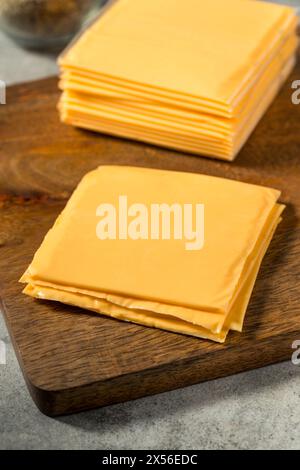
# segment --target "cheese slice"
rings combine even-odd
[[[60,301],[93,310],[117,318],[223,342],[230,329],[241,331],[246,310],[261,262],[281,217],[284,206],[277,203],[280,192],[272,189],[203,175],[115,166],[111,167],[101,167],[85,176],[53,227],[48,233],[21,281],[28,284],[23,292],[34,297]],[[109,203],[117,207],[119,195],[127,195],[128,204],[139,202],[151,209],[151,204],[205,204],[205,242],[203,250],[189,251],[185,249],[183,240],[124,239],[100,240],[96,237],[96,209],[100,203]]]
[[[96,117],[89,116],[84,112],[78,111],[78,107],[69,105],[65,108],[61,107],[61,115],[64,122],[80,127],[136,140],[149,142],[154,144],[176,149],[191,153],[217,157],[226,160],[233,160],[235,156],[241,148],[255,127],[258,121],[272,101],[278,92],[281,86],[295,65],[295,59],[291,58],[285,65],[280,74],[268,88],[253,113],[248,116],[244,126],[237,135],[235,141],[223,141],[215,142],[211,139],[195,139],[182,135],[177,132],[150,129],[144,126],[118,122],[102,117],[100,120],[96,113]]]
[[[207,339],[222,343],[224,342],[230,329],[241,332],[245,314],[262,258],[266,251],[271,239],[277,225],[276,223],[269,237],[264,245],[259,258],[256,262],[253,270],[241,292],[240,298],[230,316],[226,317],[221,329],[217,332],[212,331],[211,326],[205,327],[201,326],[196,323],[186,321],[179,316],[165,315],[144,308],[134,308],[131,303],[130,308],[109,301],[96,295],[85,294],[64,289],[29,283],[24,289],[24,293],[34,298],[48,300],[57,301],[86,309],[120,320],[131,322],[150,327],[155,327],[161,329],[183,334],[195,336],[203,339]]]
[[[199,112],[210,112],[216,115],[228,117],[233,117],[233,109],[226,105],[213,102],[208,99],[203,100],[198,97],[190,97],[171,94],[169,90],[152,89],[146,88],[139,83],[129,84],[118,81],[116,77],[101,79],[90,71],[78,69],[65,65],[63,58],[60,60],[62,71],[62,88],[67,90],[69,85],[68,80],[80,82],[78,83],[86,88],[82,90],[88,93],[94,93],[115,98],[128,98],[135,101],[153,100],[159,103],[164,103],[175,106],[179,105],[183,108],[193,109]],[[248,85],[244,84],[242,91],[239,95],[239,99],[241,102],[250,91],[256,89],[256,83],[265,72],[270,63],[275,59],[280,57],[286,45],[287,39],[293,38],[297,40],[297,30],[298,20],[292,12],[285,28],[282,24],[280,31],[281,35],[273,48],[269,52],[253,79],[253,83]],[[236,115],[242,107],[243,103],[235,103],[234,114]]]
[[[143,134],[153,131],[161,135],[165,132],[179,134],[179,138],[194,141],[196,145],[201,135],[201,144],[210,143],[215,144],[231,152],[234,147],[238,147],[241,140],[245,140],[244,133],[247,137],[278,91],[295,64],[294,59],[280,63],[275,63],[270,86],[270,81],[263,81],[261,85],[261,95],[256,99],[250,100],[245,106],[245,111],[238,121],[227,121],[231,126],[231,130],[217,129],[211,121],[210,116],[203,116],[203,122],[197,122],[197,114],[195,121],[187,120],[180,123],[178,118],[171,120],[162,116],[160,105],[156,110],[155,116],[155,110],[147,114],[143,111],[135,108],[132,104],[107,102],[107,100],[84,98],[73,92],[66,92],[61,102],[62,112],[64,114],[64,105],[66,104],[69,114],[64,115],[65,120],[72,120],[73,112],[77,113],[91,121],[90,128],[97,130],[97,123],[100,117],[99,127],[103,126],[103,131],[106,122],[110,122],[113,126],[123,124],[127,130],[129,137],[133,127],[143,128]]]
[[[60,59],[60,65],[64,67],[69,66],[90,71],[101,76],[118,78],[123,81],[172,92],[225,104],[232,102],[242,89],[245,83],[255,76],[263,60],[281,37],[282,29],[288,27],[291,17],[295,15],[291,8],[249,0],[199,0],[190,0],[176,3],[172,0],[119,0],[96,22],[79,39]]]
[[[42,282],[38,284],[34,282],[27,285],[23,291],[28,295],[40,299],[54,300],[84,308],[119,319],[168,330],[214,340],[218,342],[224,342],[229,329],[241,331],[247,307],[260,264],[277,225],[281,218],[277,218],[269,235],[264,242],[251,271],[229,315],[223,316],[213,313],[197,312],[186,309],[184,314],[184,309],[177,308],[176,314],[172,315],[166,308],[167,306],[145,302],[137,302],[133,299],[126,299],[114,296],[102,296],[97,293],[89,293],[83,290],[74,289],[67,286],[61,287],[48,283]],[[187,317],[193,312],[193,322]],[[283,209],[278,207],[278,214]]]
[[[278,79],[282,70],[298,46],[298,40],[293,34],[286,42],[279,56],[275,56],[257,82],[256,93],[252,91],[243,102],[243,108],[238,118],[231,119],[219,118],[207,113],[202,113],[182,108],[166,106],[162,103],[145,99],[143,101],[130,98],[111,97],[112,99],[96,94],[97,87],[81,87],[73,86],[73,78],[63,79],[61,86],[66,89],[61,101],[61,105],[71,106],[75,107],[88,115],[93,114],[97,116],[111,116],[118,122],[123,118],[139,120],[138,122],[148,124],[155,123],[159,128],[174,129],[181,132],[193,130],[197,134],[216,136],[223,138],[240,129],[256,108],[272,83]]]
[[[297,29],[298,21],[293,8],[249,0],[187,0],[183,3],[166,0],[120,0],[114,4],[60,56],[61,79],[59,85],[63,92],[58,108],[63,122],[80,127],[205,156],[211,156],[226,160],[234,159],[267,109],[294,66],[298,44]]]

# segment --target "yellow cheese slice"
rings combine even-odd
[[[238,122],[238,126],[236,120],[231,124],[232,128],[231,131],[221,131],[210,124],[188,121],[179,122],[179,118],[171,120],[162,116],[160,107],[156,107],[157,112],[145,113],[144,109],[117,102],[107,102],[107,100],[93,99],[90,97],[82,97],[75,93],[66,92],[60,104],[62,110],[65,109],[77,111],[90,117],[99,118],[100,123],[104,119],[110,119],[110,122],[143,125],[149,129],[164,130],[168,130],[176,132],[180,132],[180,136],[189,136],[202,141],[221,142],[224,146],[227,139],[230,143],[232,134],[237,132],[246,126],[250,118],[257,109],[261,102],[269,91],[277,85],[281,86],[282,80],[285,79],[285,74],[281,75],[283,68],[277,67],[272,76],[272,86],[269,80],[261,88],[261,94],[248,102],[242,117]],[[293,60],[288,70],[295,64]]]
[[[54,229],[49,232],[31,266],[31,276],[54,282],[64,283],[67,274],[70,285],[114,293],[125,293],[134,297],[145,298],[199,308],[209,308],[216,311],[223,311],[230,302],[233,292],[248,256],[252,251],[270,215],[279,196],[279,192],[269,188],[263,188],[234,181],[201,175],[136,168],[134,167],[102,166],[85,176],[70,200]],[[150,209],[151,204],[198,203],[204,204],[206,209],[206,245],[204,249],[192,253],[184,249],[184,240],[168,240],[164,243],[156,240],[105,240],[100,242],[95,235],[96,209],[100,203],[107,202],[118,207],[119,196],[124,194],[128,197],[128,205],[141,201]],[[172,271],[170,276],[163,284],[155,275],[158,269],[164,272]],[[174,272],[170,260],[174,255],[181,266],[180,272]],[[203,282],[206,287],[199,302],[198,282]],[[139,261],[146,258],[157,261],[142,267]],[[214,273],[214,283],[206,284],[209,271]],[[120,286],[115,269],[117,264],[119,276],[123,273],[122,286]],[[197,272],[197,281],[192,282],[187,278]],[[56,256],[62,252],[67,253],[61,258]],[[106,267],[99,272],[98,264]],[[230,272],[230,287],[226,280]],[[217,259],[219,265],[216,273],[215,266]],[[82,215],[84,219],[84,232],[82,228]],[[92,267],[87,261],[94,259]],[[80,264],[80,270],[73,268]],[[223,233],[223,237],[219,237],[219,233]],[[183,293],[179,290],[184,286]],[[75,249],[80,246],[80,251]]]
[[[89,117],[79,106],[69,105],[65,107],[61,101],[60,107],[62,120],[73,125],[106,133],[148,142],[173,148],[193,153],[216,156],[228,160],[232,160],[246,140],[267,108],[273,100],[295,64],[295,60],[293,56],[284,66],[281,71],[265,89],[263,95],[257,103],[253,110],[246,115],[244,121],[241,121],[238,131],[226,140],[225,136],[217,142],[207,138],[193,139],[191,136],[187,137],[182,133],[167,132],[160,129],[151,130],[150,127],[142,126],[140,122],[135,124],[118,122],[101,116],[96,111],[92,111]],[[94,114],[94,120],[90,119]]]
[[[69,81],[65,84],[66,90],[62,97],[60,104],[62,108],[71,106],[76,107],[83,113],[94,115],[98,112],[100,117],[113,116],[116,121],[123,119],[136,119],[142,123],[155,123],[161,128],[168,128],[183,131],[194,131],[197,136],[203,134],[214,135],[221,138],[228,136],[242,127],[249,116],[258,105],[270,86],[278,77],[284,66],[290,58],[295,52],[298,45],[298,40],[296,36],[292,36],[286,43],[283,49],[279,55],[275,57],[262,76],[257,84],[256,90],[251,92],[243,102],[243,111],[238,118],[232,119],[233,120],[217,118],[209,114],[205,114],[182,108],[166,106],[162,103],[150,101],[136,102],[134,100],[116,99],[111,99],[87,93],[80,93],[72,89],[72,82]]]
[[[169,315],[164,315],[148,310],[131,308],[127,308],[96,296],[74,292],[70,290],[59,289],[35,284],[28,284],[25,288],[23,292],[28,295],[40,299],[44,299],[57,301],[97,312],[120,320],[129,321],[143,325],[167,330],[178,333],[186,334],[207,339],[213,340],[217,342],[224,342],[229,330],[241,331],[246,310],[253,287],[259,269],[260,261],[258,260],[251,276],[241,291],[240,300],[236,305],[231,315],[226,318],[221,330],[217,333],[211,331],[211,329],[202,327],[197,324],[182,320],[180,317]],[[275,226],[264,246],[261,255],[263,256],[271,239],[276,227]]]
[[[39,298],[46,298],[51,301],[55,292],[57,301],[61,294],[63,299],[67,299],[69,293],[74,300],[76,295],[80,299],[87,298],[91,301],[85,308],[96,310],[96,305],[102,305],[104,309],[104,313],[107,313],[105,306],[109,305],[109,313],[117,315],[119,311],[124,312],[128,312],[133,311],[135,315],[139,313],[154,314],[158,314],[160,319],[165,315],[169,317],[171,322],[176,318],[179,320],[207,330],[216,335],[221,334],[226,328],[241,331],[244,317],[262,259],[272,238],[272,236],[280,220],[280,215],[284,208],[281,204],[276,206],[252,258],[249,262],[248,268],[232,306],[226,315],[219,314],[212,312],[199,311],[181,307],[151,302],[144,300],[131,299],[114,295],[110,295],[99,292],[76,288],[65,285],[61,286],[52,283],[41,281],[35,282],[28,273],[23,276],[22,281],[29,283],[24,292],[32,296]],[[100,300],[100,304],[91,304],[97,300]],[[48,293],[52,293],[52,297],[47,297]],[[67,303],[74,303],[63,300]],[[101,313],[100,308],[97,313]]]
[[[232,160],[240,149],[271,102],[294,65],[295,61],[295,53],[298,43],[297,37],[293,34],[289,34],[282,42],[282,50],[276,50],[271,60],[257,80],[256,85],[244,98],[240,103],[241,112],[234,119],[222,118],[205,113],[201,114],[189,109],[167,106],[163,103],[144,99],[143,103],[119,98],[108,99],[104,96],[93,94],[93,88],[89,87],[92,93],[81,93],[72,89],[72,81],[63,79],[62,86],[66,88],[59,105],[62,120],[73,125],[148,142],[194,153],[215,156],[228,160]]]
[[[102,118],[93,120],[85,114],[79,112],[71,107],[65,109],[61,108],[61,115],[64,122],[80,127],[119,136],[151,143],[192,153],[213,156],[217,156],[222,159],[227,160],[232,160],[238,152],[256,125],[259,119],[271,103],[278,92],[282,84],[296,63],[293,59],[286,64],[281,73],[267,91],[253,114],[249,116],[247,124],[249,125],[238,135],[236,140],[229,149],[225,146],[223,141],[217,144],[210,141],[205,142],[204,140],[195,141],[189,137],[188,139],[175,133],[160,131],[156,132],[144,127],[112,122],[112,121]]]
[[[233,160],[276,95],[280,87],[294,66],[298,44],[297,29],[298,21],[293,8],[249,0],[187,0],[184,4],[170,0],[120,0],[113,5],[64,52],[58,61],[62,72],[59,85],[63,91],[58,107],[62,121],[68,124],[110,134],[160,145],[191,153],[217,157],[229,161]]]
[[[28,283],[24,293],[34,296],[63,301],[110,315],[117,318],[127,315],[127,320],[177,331],[220,341],[224,340],[229,329],[241,329],[246,309],[260,264],[284,207],[276,203],[280,193],[272,189],[201,175],[126,167],[101,167],[85,176],[52,229],[48,233],[21,281]],[[117,194],[127,194],[128,202],[143,202],[147,207],[154,203],[205,203],[205,244],[202,250],[190,252],[184,249],[182,240],[98,240],[95,233],[95,212],[99,203],[108,202],[117,205]]]
[[[72,305],[100,313],[123,321],[127,321],[150,327],[154,327],[170,331],[194,336],[205,339],[209,339],[223,344],[229,331],[228,327],[218,334],[211,333],[210,331],[195,325],[183,321],[177,318],[172,318],[168,316],[159,315],[152,312],[128,310],[122,307],[118,307],[104,300],[81,294],[76,294],[68,292],[55,290],[48,287],[39,287],[28,284],[23,292],[28,295],[40,299],[44,299],[57,301]]]
[[[212,102],[208,99],[200,101],[183,99],[179,96],[174,97],[166,90],[162,91],[154,89],[150,91],[144,88],[140,84],[130,85],[113,81],[101,80],[97,76],[85,71],[85,73],[77,69],[63,68],[61,85],[63,89],[68,89],[74,80],[76,82],[75,89],[87,93],[98,94],[113,98],[122,98],[143,102],[150,99],[157,102],[175,106],[187,107],[198,112],[208,112],[222,116],[232,117],[232,112],[228,106],[224,107]],[[286,45],[287,40],[292,36],[295,40],[297,36],[297,26],[298,22],[295,16],[292,16],[290,25],[285,31],[282,27],[282,38],[261,66],[251,86],[247,86],[244,84],[242,92],[239,96],[239,101],[243,101],[245,96],[250,94],[251,90],[256,88],[257,81],[259,81],[271,62],[276,58],[280,57]],[[234,114],[237,115],[243,107],[243,102],[241,102],[235,105]]]
[[[60,59],[60,65],[65,68],[71,67],[92,72],[104,77],[118,79],[124,82],[142,84],[146,87],[170,91],[176,94],[200,98],[225,105],[230,105],[257,74],[260,67],[281,37],[283,29],[287,29],[294,16],[293,10],[287,7],[249,0],[210,0],[188,0],[182,3],[171,0],[119,0],[90,28],[81,37]]]

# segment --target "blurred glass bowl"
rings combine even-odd
[[[37,49],[59,49],[65,46],[70,40],[92,16],[96,14],[99,9],[104,2],[103,0],[0,0],[0,27],[11,37],[22,46]]]

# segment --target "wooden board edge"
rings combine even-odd
[[[292,330],[286,331],[279,335],[270,335],[257,343],[255,338],[249,338],[237,345],[224,349],[224,353],[220,350],[209,353],[205,356],[191,357],[175,362],[166,363],[161,366],[150,368],[136,372],[117,376],[105,380],[84,384],[77,387],[54,390],[41,387],[36,382],[35,377],[29,375],[23,362],[22,355],[15,341],[3,298],[0,297],[0,307],[2,311],[26,385],[33,400],[39,410],[44,414],[50,417],[61,416],[124,402],[181,388],[203,382],[251,370],[290,359],[293,351],[292,342],[300,336],[300,331]],[[255,348],[252,347],[255,341]]]
[[[272,350],[268,348],[270,338],[261,342],[256,346],[254,354],[249,351],[249,344],[245,343],[240,349],[234,348],[224,354],[224,364],[221,352],[208,355],[207,359],[199,358],[186,360],[156,368],[152,368],[136,373],[124,375],[103,381],[84,385],[74,388],[59,390],[46,390],[39,387],[22,370],[30,394],[37,407],[43,414],[52,417],[71,414],[124,402],[181,388],[203,382],[255,369],[290,359],[292,354],[292,344],[291,333],[286,333],[272,338]],[[235,360],[238,354],[239,360]]]

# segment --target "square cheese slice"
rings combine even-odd
[[[243,89],[244,85],[251,82],[265,58],[280,38],[283,30],[293,14],[293,10],[285,6],[250,0],[189,0],[182,2],[167,0],[119,0],[108,9],[60,58],[60,66],[86,70],[105,78],[113,78],[125,84],[140,84],[151,89],[167,90],[172,93],[195,97],[224,105],[232,103]]]
[[[92,310],[120,319],[223,342],[230,329],[241,331],[246,310],[260,265],[280,218],[284,206],[277,203],[280,192],[273,189],[205,175],[131,167],[103,166],[87,174],[80,183],[52,228],[48,233],[21,281],[28,284],[23,292],[34,297],[60,301]],[[204,209],[203,227],[204,245],[191,250],[187,250],[187,237],[163,236],[162,227],[151,236],[150,228],[147,234],[138,231],[135,237],[128,236],[128,226],[137,222],[137,211],[141,204],[147,212],[148,229],[151,224],[151,212],[153,205],[171,209],[171,229],[175,224],[173,208],[195,207],[200,203]],[[115,208],[114,236],[100,239],[97,235],[99,216],[98,207],[105,204]]]
[[[298,39],[296,31],[298,20],[293,9],[286,6],[250,0],[187,0],[181,3],[170,0],[119,0],[104,10],[103,14],[61,55],[59,62],[61,73],[60,88],[64,90],[58,106],[62,122],[100,132],[145,142],[203,156],[211,156],[230,161],[234,159],[273,100],[295,64]]]

